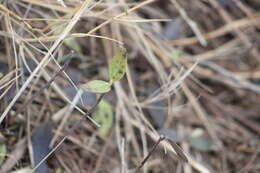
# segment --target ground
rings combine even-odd
[[[95,173],[112,172],[119,173],[135,172],[158,173],[182,172],[217,173],[260,172],[260,143],[259,139],[260,129],[260,88],[259,83],[260,75],[260,0],[169,0],[119,1],[71,0],[0,0],[0,111],[0,172],[28,173],[33,171],[37,173],[62,172],[79,173],[88,172]],[[92,80],[107,80],[110,86],[104,90],[108,93],[92,93],[85,85]],[[118,56],[119,51],[124,51],[122,57],[128,60],[125,68],[120,61],[111,67],[112,59]],[[124,75],[120,81],[111,81],[111,68]]]

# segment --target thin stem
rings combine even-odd
[[[138,167],[137,168],[135,172],[137,173],[142,168],[146,162],[150,157],[157,147],[161,141],[162,141],[166,138],[164,136],[160,136],[160,137],[154,145],[150,151],[147,155],[142,161]]]

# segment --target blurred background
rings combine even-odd
[[[38,173],[129,173],[133,172],[156,173],[216,173],[239,173],[246,172],[255,173],[260,172],[260,143],[259,139],[260,127],[260,0],[254,0],[99,0],[0,0],[0,154],[0,172],[27,173],[34,171]],[[100,95],[83,90],[81,86],[91,80],[108,80],[108,65],[120,47],[126,49],[128,62],[125,77],[114,84],[112,90],[105,95],[101,101],[97,100]],[[151,154],[150,158],[142,166],[142,162],[159,138],[159,134],[166,137]],[[172,150],[176,143],[182,149],[176,153]],[[188,162],[183,161],[182,151],[188,159]],[[84,115],[90,111],[89,118]],[[141,165],[141,170],[135,169]]]

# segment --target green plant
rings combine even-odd
[[[119,49],[109,65],[109,82],[101,80],[94,80],[90,81],[85,84],[82,85],[82,89],[90,92],[99,93],[106,93],[110,91],[113,83],[120,80],[124,75],[126,71],[126,63],[127,65],[126,53],[125,49],[121,49],[123,48]]]
[[[119,49],[116,54],[112,59],[111,63],[109,65],[109,82],[101,80],[94,80],[90,81],[85,84],[82,85],[82,89],[99,94],[103,94],[99,96],[100,101],[96,103],[97,109],[94,113],[93,118],[100,126],[98,130],[99,135],[103,137],[107,135],[109,129],[112,127],[113,123],[113,115],[112,108],[109,102],[105,101],[106,100],[101,100],[104,94],[110,91],[113,83],[120,80],[124,75],[126,71],[126,66],[127,62],[125,49]]]

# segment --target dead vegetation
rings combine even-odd
[[[260,96],[259,76],[260,48],[260,4],[259,0],[153,0],[135,1],[53,0],[0,0],[0,43],[0,128],[0,173],[15,172],[71,172],[75,173],[88,172],[94,173],[103,172],[134,172],[139,166],[162,134],[168,139],[162,140],[151,156],[137,172],[158,173],[182,172],[186,173],[197,172],[203,173],[216,172],[230,173],[235,172],[259,172],[260,153],[259,139],[260,127],[259,108]],[[99,106],[100,101],[95,94],[80,90],[80,85],[94,79],[108,79],[108,64],[119,47],[125,47],[127,51],[128,65],[125,78],[114,84],[113,90],[103,97],[104,102]],[[189,161],[183,162],[177,148],[175,141],[182,148]],[[100,122],[96,122],[97,112],[104,115]]]

